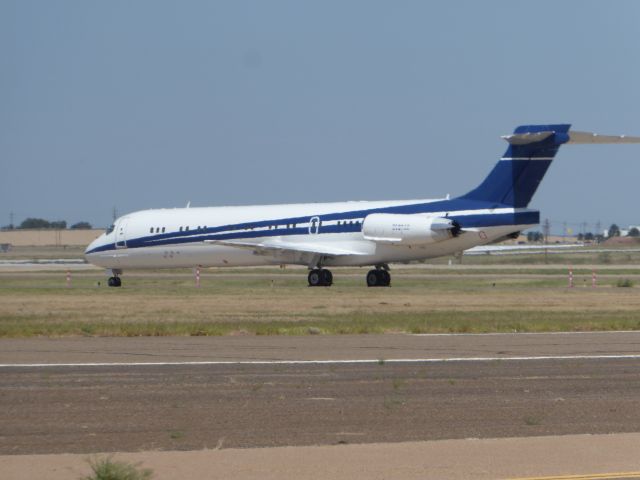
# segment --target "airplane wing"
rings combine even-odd
[[[283,241],[277,238],[273,238],[262,242],[252,242],[237,240],[206,240],[205,243],[209,243],[251,250],[265,254],[299,253],[327,256],[368,255],[374,253],[365,248],[361,247],[359,248],[353,245],[334,242],[299,242]]]

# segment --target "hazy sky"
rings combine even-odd
[[[440,197],[465,193],[484,178],[507,146],[499,136],[524,123],[569,122],[578,130],[640,135],[640,2],[634,1],[336,1],[20,1],[0,0],[0,225],[7,225],[12,211],[18,224],[26,217],[88,221],[101,227],[109,223],[114,205],[120,214],[146,208],[217,205]],[[639,224],[640,145],[563,146],[531,204],[556,223],[569,222]]]

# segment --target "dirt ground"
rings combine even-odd
[[[540,476],[545,476],[547,480],[567,480],[566,475],[600,474],[586,478],[603,480],[610,479],[639,478],[640,462],[640,434],[611,434],[607,435],[571,435],[567,436],[493,439],[472,439],[378,444],[244,449],[222,449],[191,451],[118,453],[112,459],[153,469],[155,480],[191,480],[214,479],[257,480],[311,480],[331,478],[335,480],[382,480],[391,479],[420,480],[426,479],[449,480],[491,480]],[[0,468],[3,480],[31,480],[35,478],[45,478],[49,480],[66,480],[79,478],[90,473],[87,455],[64,454],[60,455],[26,455],[0,456]],[[610,472],[636,472],[628,475],[606,475]]]

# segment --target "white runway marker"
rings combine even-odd
[[[453,337],[474,336],[532,336],[555,335],[570,335],[574,336],[579,335],[594,335],[617,334],[624,334],[622,333],[640,335],[640,330],[604,330],[602,331],[573,331],[569,332],[565,331],[549,332],[498,332],[476,333],[418,333],[414,334],[410,333],[405,335],[423,337],[455,336]]]
[[[0,364],[0,368],[31,368],[54,367],[134,367],[157,366],[189,366],[242,365],[313,365],[336,364],[369,364],[408,363],[412,364],[423,363],[448,363],[506,361],[533,361],[556,360],[605,360],[628,359],[640,359],[640,354],[631,354],[627,355],[573,355],[502,357],[468,357],[397,359],[354,359],[332,360],[249,360],[207,361],[161,362],[125,362],[67,363]]]

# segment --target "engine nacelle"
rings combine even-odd
[[[421,245],[439,242],[457,236],[460,232],[460,226],[454,221],[448,218],[436,217],[428,217],[418,214],[379,214],[369,214],[364,220],[362,230],[365,239],[371,240],[380,243],[407,245]]]

